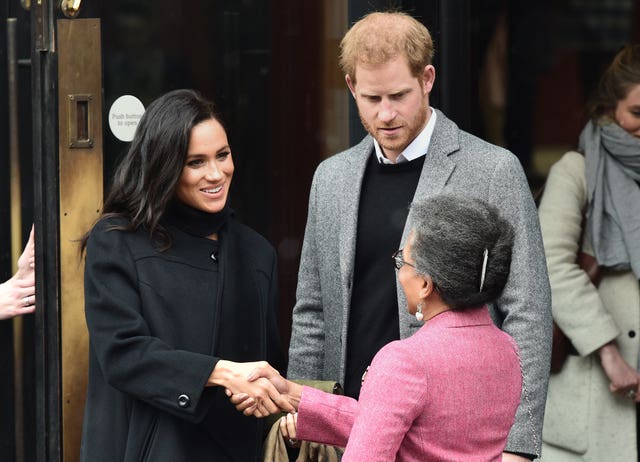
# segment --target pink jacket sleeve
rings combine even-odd
[[[399,360],[393,343],[379,351],[369,369],[358,401],[348,397],[328,394],[304,387],[299,408],[297,434],[298,439],[309,440],[344,447],[349,439],[349,444],[343,457],[343,461],[360,460],[387,462],[395,458],[401,443],[416,416],[424,407],[425,384],[423,379],[416,377],[414,364],[409,360]],[[376,431],[371,431],[371,422],[377,422]]]
[[[355,399],[349,397],[327,393],[304,385],[298,409],[298,418],[296,432],[297,439],[317,442],[342,447],[346,446],[356,414],[358,403]]]

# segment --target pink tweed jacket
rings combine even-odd
[[[346,447],[342,461],[421,461],[500,461],[520,401],[522,381],[518,351],[513,339],[494,325],[486,307],[462,312],[447,311],[431,319],[411,337],[388,344],[378,352],[368,370],[358,401],[348,397],[329,394],[304,386],[298,412],[297,438]]]

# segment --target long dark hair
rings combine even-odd
[[[126,218],[127,224],[120,229],[132,231],[142,227],[148,230],[151,237],[161,244],[161,248],[166,249],[172,240],[160,223],[167,206],[173,197],[185,163],[192,128],[205,120],[214,119],[222,123],[211,102],[194,90],[186,89],[178,89],[167,93],[155,100],[148,106],[137,127],[134,138],[128,151],[117,167],[99,219],[116,216]],[[81,251],[85,250],[88,234],[81,239]]]

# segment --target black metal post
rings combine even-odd
[[[54,0],[41,0],[41,2],[32,2],[32,95],[34,186],[34,212],[36,231],[36,288],[37,298],[35,336],[36,461],[41,462],[62,461],[61,393],[60,320],[59,292],[60,288],[58,234],[59,226],[58,193],[57,65],[53,42],[54,18]]]

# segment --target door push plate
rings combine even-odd
[[[92,107],[93,96],[90,94],[72,94],[68,96],[68,144],[69,148],[73,148],[86,149],[93,148],[94,140],[93,132]]]

